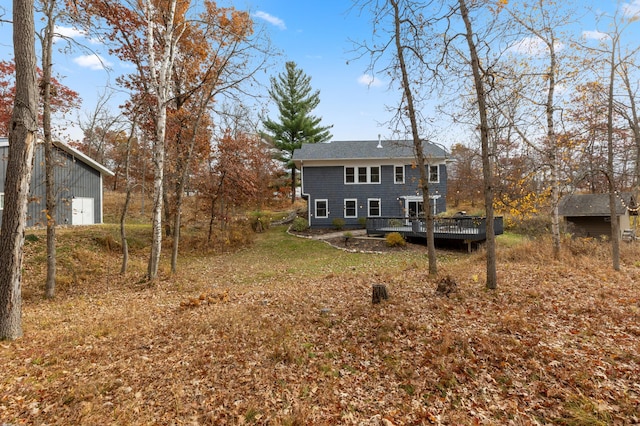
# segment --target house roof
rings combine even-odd
[[[570,194],[563,197],[559,202],[558,209],[560,216],[610,216],[609,199],[609,193],[605,194]],[[616,198],[616,213],[623,216],[626,212],[626,206],[630,206],[635,205],[632,195],[628,193],[620,193]]]
[[[354,160],[377,159],[414,159],[415,155],[412,141],[406,140],[368,140],[364,141],[333,141],[326,143],[304,143],[301,148],[294,151],[293,159],[296,163],[309,160]],[[442,147],[430,142],[423,141],[423,151],[425,158],[446,159],[448,154]]]
[[[104,174],[111,176],[115,176],[115,173],[101,164],[74,148],[71,147],[60,141],[53,141],[53,145],[70,155],[78,159],[84,163],[97,170]],[[9,145],[7,137],[0,137],[0,147]]]

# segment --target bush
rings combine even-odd
[[[400,233],[396,232],[393,232],[386,235],[385,239],[387,246],[392,247],[402,247],[406,245],[406,242],[404,238]]]
[[[259,211],[255,211],[250,213],[249,217],[251,228],[256,232],[262,232],[270,228],[271,218],[271,214],[266,212]]]
[[[291,227],[292,230],[298,232],[302,232],[308,229],[309,227],[308,221],[304,218],[300,217],[296,217],[293,221]]]
[[[359,217],[358,220],[358,222],[362,228],[366,228],[367,217]]]
[[[530,237],[538,237],[549,233],[551,229],[551,218],[548,216],[539,215],[525,218],[505,217],[505,230],[511,232]]]
[[[332,222],[333,227],[337,230],[341,230],[344,228],[345,224],[345,223],[344,219],[340,218],[334,218]]]

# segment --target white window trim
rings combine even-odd
[[[316,199],[315,202],[314,209],[314,213],[316,218],[328,218],[329,216],[329,208],[328,199]],[[326,205],[326,215],[322,216],[318,216],[318,204],[323,201]]]
[[[406,174],[404,165],[396,165],[395,167],[394,165],[393,174],[394,184],[404,184],[405,182],[405,174]],[[396,169],[399,168],[402,170],[402,179],[401,181],[397,181],[396,178]]]
[[[347,185],[356,184],[357,182],[357,167],[353,166],[345,166],[344,169],[344,183]],[[352,182],[347,182],[347,169],[353,169],[353,175],[354,181]]]
[[[379,165],[374,165],[372,166],[344,166],[344,185],[369,184],[382,184],[382,167]],[[347,169],[354,169],[354,182],[347,182]],[[372,174],[371,171],[372,168],[378,168],[378,182],[372,182],[371,179]],[[361,168],[366,168],[366,181],[360,181],[359,178],[360,175],[359,170]]]
[[[429,165],[428,168],[429,178],[429,182],[432,183],[440,183],[440,165]],[[435,167],[437,171],[437,178],[436,180],[432,180],[431,177],[431,167]]]
[[[382,212],[381,199],[379,198],[370,198],[368,199],[367,200],[367,213],[368,217],[380,217],[382,216]],[[373,201],[377,201],[378,203],[378,215],[375,216],[371,215],[371,202]]]
[[[4,209],[4,193],[0,193],[0,211],[3,211]]]
[[[356,199],[351,198],[349,199],[344,199],[344,218],[357,218],[358,216],[358,200]],[[354,215],[348,216],[347,213],[347,202],[354,202]]]

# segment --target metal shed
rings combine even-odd
[[[57,203],[55,220],[58,225],[85,225],[102,223],[103,217],[103,175],[114,176],[113,172],[77,150],[59,141],[54,141],[55,168],[54,172],[55,188]],[[35,148],[33,169],[31,182],[27,215],[27,226],[46,226],[46,205],[44,151],[44,145],[39,141]],[[4,206],[4,189],[9,149],[8,139],[0,136],[0,225]]]
[[[559,215],[563,217],[567,225],[571,227],[572,233],[577,236],[586,237],[594,237],[611,236],[611,219],[609,203],[609,194],[571,194],[565,196],[561,199],[558,207]],[[629,193],[619,193],[616,197],[616,204],[615,208],[621,234],[626,230],[631,228],[631,216],[637,216],[637,206],[634,197]]]

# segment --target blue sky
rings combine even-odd
[[[374,80],[365,73],[368,64],[366,60],[355,60],[354,45],[348,39],[363,40],[371,37],[371,24],[368,16],[359,16],[357,9],[349,12],[350,0],[242,0],[232,3],[236,8],[250,10],[256,23],[263,25],[268,32],[274,45],[283,55],[276,57],[276,63],[264,73],[265,78],[283,72],[285,61],[294,61],[311,79],[312,88],[320,90],[320,106],[312,113],[323,118],[323,125],[333,125],[332,133],[335,140],[376,139],[380,133],[384,139],[392,135],[385,125],[391,116],[386,107],[397,105],[399,93],[389,90],[388,81],[380,77]],[[104,62],[112,68],[112,73],[107,73],[94,57],[77,50],[66,54],[56,53],[54,68],[56,73],[61,76],[64,84],[80,93],[83,100],[82,110],[89,111],[94,109],[98,93],[102,92],[109,80],[113,86],[115,77],[119,73],[130,72],[130,66],[122,63],[116,58],[110,57],[104,51],[99,52]],[[12,58],[11,26],[3,22],[0,26],[0,60]],[[613,0],[588,1],[597,10],[613,10],[617,2]],[[456,142],[464,142],[448,137],[453,131],[445,125],[441,130],[443,134],[440,139],[448,146]],[[640,12],[640,0],[629,0],[621,4]],[[596,29],[592,23],[585,23],[581,31],[592,31]],[[60,28],[60,32],[81,37],[68,28]],[[77,130],[72,132],[72,137],[79,137]],[[5,10],[5,20],[10,14],[10,10]],[[86,114],[81,111],[78,115],[83,118]],[[99,50],[101,46],[88,44]],[[271,118],[278,118],[272,112]]]

